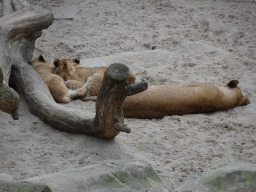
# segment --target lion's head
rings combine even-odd
[[[56,74],[63,78],[64,81],[71,80],[72,74],[75,70],[75,68],[74,67],[79,64],[80,64],[80,59],[73,59],[75,60],[68,59],[58,60],[60,59],[55,59],[54,62],[55,69],[54,72]]]

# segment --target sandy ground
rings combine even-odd
[[[121,133],[114,139],[109,141],[91,137],[61,132],[49,126],[31,114],[21,94],[20,119],[14,122],[10,115],[0,112],[0,173],[6,173],[12,175],[15,180],[29,178],[35,176],[64,170],[68,168],[85,166],[94,161],[101,161],[107,159],[142,158],[151,163],[168,189],[172,191],[182,185],[189,179],[210,169],[237,161],[256,163],[256,116],[255,112],[256,92],[256,1],[218,0],[199,1],[195,0],[163,1],[129,1],[77,0],[71,1],[41,0],[30,2],[42,6],[57,14],[69,9],[78,10],[73,19],[56,19],[53,23],[36,42],[35,57],[42,52],[51,63],[56,58],[76,58],[87,59],[115,55],[122,52],[123,63],[128,65],[138,80],[146,80],[151,85],[170,84],[178,86],[190,81],[214,82],[219,85],[232,79],[238,79],[241,90],[251,101],[250,105],[235,108],[227,111],[210,113],[179,116],[167,116],[161,119],[146,120],[136,119],[125,119],[125,123],[133,129],[130,134]],[[86,103],[76,100],[65,106],[94,111],[94,102]],[[147,51],[134,57],[126,56],[125,52],[140,52]]]

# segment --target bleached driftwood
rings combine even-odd
[[[62,105],[57,104],[52,97],[46,85],[36,71],[28,64],[32,58],[35,41],[38,37],[42,29],[46,28],[51,25],[53,19],[53,15],[41,7],[31,6],[26,2],[22,4],[17,0],[5,0],[3,3],[4,15],[0,20],[0,40],[1,44],[0,51],[1,58],[0,63],[4,76],[4,81],[7,85],[9,81],[11,72],[11,80],[15,83],[17,88],[24,94],[28,105],[31,112],[45,122],[58,129],[64,131],[85,134],[105,138],[114,138],[121,131],[126,132],[130,132],[129,128],[123,124],[123,120],[122,103],[127,95],[131,95],[147,89],[147,83],[141,83],[130,86],[126,84],[126,80],[129,70],[125,65],[121,64],[111,65],[106,72],[104,78],[103,85],[98,96],[99,98],[96,105],[96,115],[87,111],[78,110],[67,108]],[[13,95],[17,94],[14,91]]]

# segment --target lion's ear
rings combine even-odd
[[[74,62],[78,64],[80,64],[80,60],[81,59],[77,58],[73,60],[75,61]]]
[[[45,58],[43,54],[41,54],[38,59],[40,60],[38,61],[45,62]]]
[[[55,59],[54,61],[54,65],[55,67],[59,67],[59,59]]]
[[[233,88],[237,87],[238,81],[239,80],[231,80],[228,84],[227,82],[227,86],[231,88]]]

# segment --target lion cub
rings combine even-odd
[[[55,74],[56,74],[63,78],[65,81],[66,86],[71,89],[75,89],[79,88],[87,82],[89,77],[92,77],[91,81],[88,85],[88,90],[86,95],[82,100],[86,101],[87,97],[96,96],[97,96],[98,93],[101,87],[104,74],[108,67],[108,66],[104,67],[100,67],[88,68],[79,64],[79,60],[78,59],[74,60],[77,62],[72,62],[72,60],[68,59],[58,60],[60,59],[55,59],[54,64],[56,68],[55,70]],[[127,82],[130,84],[134,83],[136,78],[135,77],[130,71],[127,80]],[[76,85],[69,83],[73,80],[77,81],[81,83],[74,84]]]
[[[59,76],[55,74],[55,67],[52,65],[48,63],[48,62],[43,55],[40,55],[39,57],[30,62],[30,65],[37,71],[48,87],[51,94],[56,102],[61,103],[69,103],[72,99],[85,96],[85,95],[87,91],[90,80],[90,78],[87,82],[87,83],[80,87],[79,89],[75,90],[68,89],[68,88],[65,84],[64,80]],[[69,84],[74,85],[81,83],[76,81],[71,81]]]

